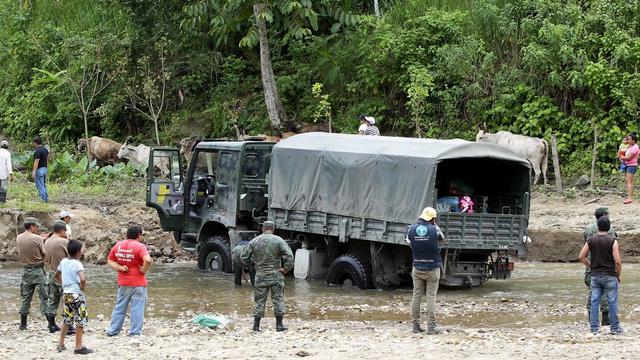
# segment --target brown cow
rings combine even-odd
[[[80,139],[78,143],[78,150],[81,151],[87,149],[89,160],[93,161],[94,159],[107,164],[114,165],[118,159],[117,154],[122,146],[123,145],[110,139],[93,136],[88,139],[88,146],[84,138]]]

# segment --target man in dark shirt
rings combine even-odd
[[[621,263],[618,244],[617,240],[612,236],[608,234],[610,227],[610,222],[607,216],[602,216],[597,221],[598,232],[594,235],[588,238],[579,255],[579,260],[584,264],[591,269],[591,293],[592,291],[590,318],[590,326],[592,334],[597,334],[599,330],[599,313],[598,309],[601,298],[604,292],[607,297],[609,309],[610,329],[611,334],[620,334],[624,332],[620,325],[618,317],[618,288],[621,278]],[[591,260],[586,256],[591,252]]]
[[[443,331],[437,328],[435,316],[435,305],[441,270],[442,262],[439,246],[440,242],[444,240],[444,236],[439,227],[435,224],[435,220],[437,213],[435,209],[428,207],[423,210],[417,223],[413,224],[408,230],[406,239],[410,244],[412,250],[413,270],[412,268],[413,287],[414,285],[411,309],[411,314],[413,326],[413,332],[417,333],[425,331],[420,327],[420,305],[422,297],[426,292],[427,302],[427,321],[428,325],[427,334],[439,334]]]
[[[38,136],[33,137],[33,143],[35,148],[34,155],[34,162],[33,167],[32,176],[35,182],[36,187],[40,197],[43,202],[48,202],[48,196],[46,186],[46,178],[48,171],[48,158],[49,152],[42,144],[42,139]]]

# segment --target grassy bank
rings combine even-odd
[[[133,177],[126,179],[116,179],[88,185],[79,185],[66,182],[49,182],[47,186],[49,197],[49,203],[44,203],[40,200],[34,183],[25,179],[19,173],[15,181],[10,183],[6,203],[0,204],[0,208],[14,208],[26,211],[35,211],[42,212],[58,210],[60,204],[70,205],[75,204],[80,204],[102,206],[134,200],[145,200],[145,179],[140,177]]]

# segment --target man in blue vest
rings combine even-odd
[[[417,223],[411,225],[408,231],[406,239],[411,245],[413,265],[412,275],[414,287],[411,308],[411,313],[414,334],[426,331],[420,327],[420,306],[423,294],[427,295],[427,334],[430,335],[443,333],[441,329],[437,328],[435,316],[435,306],[436,298],[440,277],[442,262],[441,252],[439,245],[445,239],[439,227],[434,223],[437,216],[436,210],[431,207],[427,207],[422,212]]]

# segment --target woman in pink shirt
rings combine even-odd
[[[626,199],[624,200],[624,204],[629,204],[633,202],[633,177],[637,170],[638,166],[638,158],[640,154],[640,149],[637,144],[637,138],[638,140],[637,133],[633,132],[628,135],[629,143],[629,147],[626,152],[625,156],[620,157],[624,162],[625,167],[625,172],[626,186],[628,195]]]

